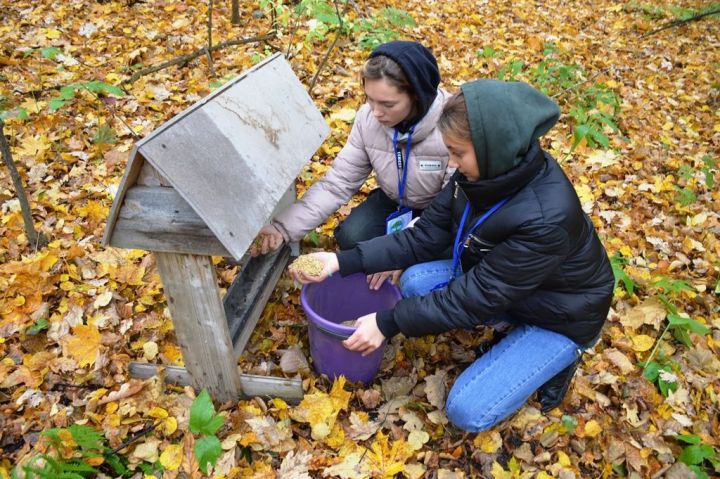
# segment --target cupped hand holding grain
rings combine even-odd
[[[339,270],[338,260],[335,253],[323,252],[317,252],[299,256],[288,268],[290,274],[294,280],[302,284],[321,282]]]

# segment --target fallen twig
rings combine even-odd
[[[207,53],[209,47],[205,46],[190,54],[182,55],[157,65],[136,71],[129,79],[122,81],[123,84],[133,83],[143,76],[160,71],[174,65],[185,64]],[[212,46],[212,52],[217,51],[231,46],[266,41],[277,36],[273,33],[265,35],[241,39],[231,40]]]
[[[712,10],[701,12],[691,17],[685,19],[677,20],[670,22],[662,26],[643,35],[641,38],[645,38],[664,30],[676,27],[689,22],[697,21],[707,16],[716,14],[720,14],[720,7]]]
[[[119,446],[113,449],[111,452],[115,454],[129,446],[136,441],[159,426],[163,421],[158,421],[153,424],[146,426],[139,431],[130,438],[124,442]]]

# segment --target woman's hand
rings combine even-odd
[[[372,313],[358,318],[355,324],[356,330],[349,338],[343,341],[343,345],[349,350],[354,351],[361,352],[362,356],[367,356],[381,346],[385,338],[377,326],[376,313]]]
[[[264,255],[272,251],[275,251],[281,247],[284,241],[283,237],[279,230],[271,224],[262,227],[258,235],[249,249],[250,255],[254,257],[260,254]]]
[[[336,253],[324,252],[316,252],[298,257],[288,268],[289,273],[294,280],[302,284],[321,282],[339,270],[339,265]],[[297,268],[298,260],[304,257],[313,261],[319,261],[322,265],[322,269],[319,274],[315,275],[308,274],[308,272]]]
[[[367,276],[367,280],[370,290],[379,290],[385,280],[389,279],[391,283],[397,285],[402,272],[402,270],[391,270],[393,271],[388,271],[376,273]]]

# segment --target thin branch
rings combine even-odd
[[[21,178],[12,158],[10,148],[4,133],[4,122],[0,117],[0,151],[9,171],[16,191],[16,195],[20,203],[24,224],[25,231],[29,242],[36,250],[47,245],[47,238],[42,233],[38,233],[35,229],[33,221],[30,207]]]
[[[210,76],[214,78],[216,76],[214,67],[213,63],[212,54],[213,49],[212,46],[212,20],[213,4],[213,0],[209,0],[208,19],[208,45],[206,53],[207,53],[209,70],[210,70]]]
[[[133,83],[143,76],[163,70],[171,66],[183,64],[187,63],[207,53],[208,46],[205,46],[190,54],[182,55],[157,65],[140,70],[136,72],[128,79],[122,82],[124,84]],[[274,33],[264,35],[241,39],[230,40],[213,46],[212,51],[216,51],[221,50],[230,46],[266,41],[275,37]]]
[[[134,435],[119,446],[113,449],[111,453],[117,453],[123,449],[124,449],[148,433],[152,431],[160,425],[162,421],[158,421],[151,425],[146,426],[139,431]]]
[[[689,22],[697,21],[707,16],[718,14],[720,14],[720,7],[709,11],[702,12],[685,19],[677,20],[670,22],[664,25],[641,36],[641,38],[645,38],[667,29],[676,27]]]
[[[339,11],[337,0],[333,0],[334,7],[339,21],[339,26],[334,39],[332,43],[328,49],[311,82],[309,88],[309,93],[311,96],[315,85],[320,73],[324,67],[331,53],[340,37],[343,33],[343,29],[344,25],[343,18]],[[344,9],[343,15],[347,12],[348,4],[347,2]]]
[[[126,127],[133,137],[137,140],[141,138],[127,123],[125,120],[117,115],[113,107],[102,100],[98,94],[90,89],[85,89],[90,92],[95,96],[98,101],[106,106],[110,112],[112,117],[117,120],[118,120]]]

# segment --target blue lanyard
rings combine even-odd
[[[477,220],[467,232],[463,236],[463,229],[470,210],[470,201],[466,205],[461,220],[456,236],[453,249],[453,264],[452,275],[449,281],[436,285],[433,290],[441,288],[445,286],[450,282],[454,280],[457,276],[458,269],[460,265],[460,258],[465,245],[473,232],[491,215],[506,203],[510,198],[504,198],[494,205]]]
[[[407,172],[409,168],[409,159],[411,147],[412,136],[415,126],[414,124],[409,130],[408,133],[405,158],[405,162],[403,160],[402,150],[398,147],[398,136],[399,132],[396,128],[393,137],[393,146],[398,174],[398,190],[400,207],[404,207],[405,190],[407,179]],[[406,162],[407,165],[403,164]]]

